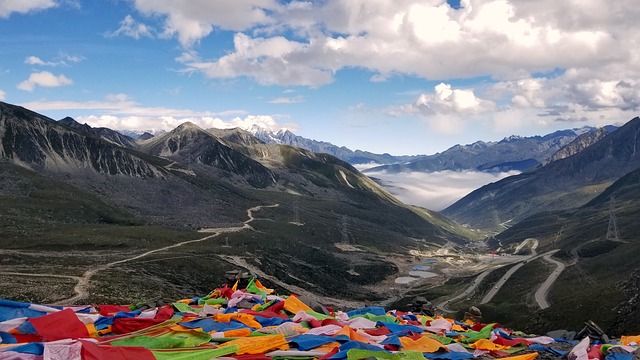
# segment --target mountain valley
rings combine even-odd
[[[169,132],[133,139],[106,128],[93,128],[68,118],[58,121],[17,106],[0,102],[0,278],[4,284],[0,296],[17,300],[53,303],[164,301],[206,292],[225,281],[228,270],[250,271],[277,288],[302,291],[327,303],[350,307],[366,302],[408,309],[415,296],[428,297],[440,312],[461,315],[468,306],[478,305],[486,318],[509,325],[526,323],[530,332],[566,327],[575,329],[590,318],[614,334],[640,330],[637,306],[638,241],[640,234],[637,215],[640,211],[638,138],[640,119],[636,118],[622,126],[566,132],[531,138],[512,138],[490,145],[480,143],[452,148],[441,154],[459,154],[446,164],[469,162],[461,167],[485,171],[519,167],[522,173],[481,187],[440,213],[403,203],[351,164],[330,154],[265,141],[242,129],[204,129],[186,122]],[[503,156],[481,161],[470,152],[476,147],[486,154],[491,147],[529,154],[526,158]],[[539,288],[552,275],[556,278],[547,290]],[[547,258],[562,262],[566,267],[559,271]],[[410,167],[426,159],[402,159]],[[409,276],[408,283],[395,281]]]
[[[171,132],[136,143],[118,141],[115,132],[82,126],[69,119],[58,122],[16,106],[2,103],[0,118],[0,138],[3,173],[0,197],[2,204],[2,251],[12,256],[3,256],[3,273],[51,273],[54,265],[57,275],[80,277],[92,268],[115,262],[121,266],[111,266],[93,276],[87,301],[129,300],[137,290],[140,296],[171,297],[181,292],[200,293],[224,281],[225,272],[249,264],[265,274],[282,280],[287,284],[314,288],[317,294],[345,297],[386,297],[365,287],[395,274],[397,267],[391,259],[404,256],[412,249],[436,248],[448,243],[465,244],[474,234],[434,212],[405,205],[350,165],[334,157],[278,144],[265,144],[249,135],[229,132],[219,137],[192,124],[183,124]],[[242,231],[248,209],[263,205],[251,227]],[[178,246],[171,253],[157,252],[153,249],[205,238],[212,239]],[[33,300],[58,301],[70,294],[74,288],[66,286],[65,295],[55,293]],[[7,275],[4,280],[20,289],[21,278]],[[139,282],[131,282],[130,274],[138,272],[149,278]],[[124,260],[150,251],[143,262]],[[1,296],[19,296],[8,285]],[[222,229],[205,236],[202,229]],[[348,243],[347,251],[340,251],[339,243]]]

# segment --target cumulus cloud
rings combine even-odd
[[[34,11],[44,10],[50,8],[57,6],[56,1],[52,0],[4,0],[0,2],[0,17],[5,18],[9,17],[13,13],[20,13],[25,14]]]
[[[229,119],[225,119],[214,116],[164,116],[132,115],[120,114],[116,115],[107,114],[103,115],[95,115],[81,116],[76,119],[81,123],[85,123],[93,127],[105,127],[118,130],[157,131],[171,131],[182,123],[189,122],[193,123],[204,129],[213,128],[225,129],[240,128],[247,130],[257,127],[267,129],[276,132],[283,129],[288,129],[295,128],[295,125],[289,124],[280,124],[273,117],[266,115],[248,115],[244,117],[234,117]]]
[[[632,75],[609,76],[590,73],[584,69],[570,68],[558,76],[546,78],[541,77],[537,78],[532,77],[516,80],[499,82],[493,85],[490,91],[496,96],[504,96],[510,100],[510,108],[502,110],[511,111],[515,109],[532,109],[534,115],[540,117],[551,117],[570,122],[582,122],[614,113],[618,113],[624,118],[632,113],[640,108],[640,75],[636,77]]]
[[[406,203],[421,206],[432,210],[439,211],[447,207],[474,190],[489,183],[497,181],[505,177],[517,174],[519,172],[497,173],[444,171],[431,173],[415,172],[392,173],[380,172],[367,172],[367,176],[379,179],[388,191],[402,201]]]
[[[626,117],[640,105],[640,69],[636,65],[640,60],[640,54],[632,50],[640,40],[637,22],[640,10],[631,0],[622,0],[610,3],[599,0],[572,1],[480,0],[462,0],[459,8],[452,7],[446,1],[396,0],[367,1],[363,0],[308,1],[296,0],[284,3],[275,0],[207,1],[134,0],[135,9],[150,19],[160,19],[159,31],[163,37],[176,37],[186,50],[177,60],[185,72],[200,73],[210,78],[248,77],[263,85],[299,86],[318,87],[332,83],[338,71],[355,68],[371,71],[370,82],[388,81],[397,76],[414,76],[430,80],[487,78],[494,86],[455,89],[447,83],[440,84],[434,93],[423,94],[408,104],[386,109],[389,115],[415,115],[423,117],[430,127],[442,133],[452,133],[470,118],[494,124],[494,128],[513,128],[514,124],[524,125],[516,116],[527,115],[538,125],[560,120],[577,121],[613,116]],[[210,35],[214,29],[235,31],[233,48],[224,54],[211,58],[202,58],[195,49],[200,40]],[[444,124],[435,122],[447,114],[452,120]],[[287,102],[287,96],[274,101]],[[489,117],[493,112],[498,120]]]
[[[234,1],[220,0],[199,1],[171,0],[134,0],[135,7],[144,14],[160,16],[164,19],[163,30],[164,36],[176,36],[181,44],[188,47],[208,35],[217,27],[225,30],[240,31],[248,30],[255,26],[269,24],[273,21],[269,13],[280,7],[277,0],[238,0]]]
[[[291,85],[316,86],[328,84],[333,80],[333,74],[329,69],[310,67],[302,62],[298,58],[303,57],[311,59],[315,56],[315,45],[291,40],[281,36],[266,38],[253,38],[242,33],[237,33],[234,37],[234,45],[235,51],[214,61],[202,60],[191,53],[184,54],[179,59],[186,67],[186,71],[202,72],[207,76],[213,78],[232,78],[241,76],[253,78],[258,82],[265,85],[278,85],[287,86]]]
[[[188,121],[194,123],[203,128],[237,128],[250,129],[255,126],[276,131],[285,129],[297,130],[297,124],[291,123],[280,123],[276,117],[269,115],[252,115],[243,110],[231,110],[222,112],[196,111],[188,109],[181,109],[161,107],[143,107],[125,93],[108,94],[104,100],[97,100],[81,102],[67,101],[32,101],[21,105],[36,111],[49,111],[53,110],[76,111],[80,110],[94,114],[76,117],[79,122],[88,124],[93,127],[106,127],[118,130],[140,130],[169,131],[181,124]]]
[[[0,101],[4,101],[6,97],[6,93],[2,90],[0,88]]]
[[[127,36],[135,39],[139,39],[145,37],[153,38],[153,29],[149,26],[145,24],[141,23],[134,19],[131,15],[127,15],[120,23],[119,28],[114,31],[105,33],[105,36],[110,37]]]
[[[57,76],[47,71],[41,71],[43,72],[32,73],[28,79],[18,84],[17,88],[29,92],[33,92],[37,86],[44,87],[58,87],[62,86],[71,85],[73,81],[62,74]]]
[[[432,94],[422,94],[411,104],[400,106],[395,106],[388,109],[388,113],[395,116],[407,113],[412,114],[428,115],[447,114],[475,114],[495,110],[497,106],[491,101],[476,97],[473,90],[469,89],[453,89],[451,85],[444,83],[436,85]]]
[[[286,5],[266,0],[250,0],[227,3],[215,1],[205,4],[184,2],[140,0],[134,3],[145,14],[159,14],[166,17],[165,33],[175,34],[183,44],[192,44],[209,35],[214,27],[238,31],[234,52],[195,66],[209,77],[252,76],[261,83],[311,85],[319,86],[328,83],[337,70],[352,67],[360,67],[373,71],[372,81],[382,81],[390,74],[409,74],[431,79],[461,78],[486,75],[508,77],[521,73],[524,68],[527,73],[576,66],[589,66],[628,59],[631,53],[620,46],[630,34],[605,31],[602,23],[617,16],[633,19],[629,14],[607,12],[611,17],[594,21],[580,21],[570,26],[559,22],[568,16],[556,9],[567,7],[546,0],[546,5],[554,11],[519,0],[465,1],[461,9],[454,9],[444,1],[393,0],[369,1],[291,2]],[[304,72],[323,76],[284,76],[288,81],[268,75],[277,67],[297,74]],[[254,50],[261,45],[278,47],[279,51],[267,52],[257,55],[255,51],[247,51],[247,44]],[[296,34],[296,41],[278,38],[291,31]],[[580,16],[588,17],[593,15],[579,11]],[[248,33],[265,35],[255,36]]]

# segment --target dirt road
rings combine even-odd
[[[212,234],[201,238],[192,240],[185,241],[171,245],[148,251],[138,255],[104,264],[98,266],[84,272],[82,276],[72,276],[47,273],[40,273],[0,272],[0,274],[18,276],[47,277],[67,278],[77,281],[74,287],[75,296],[60,300],[55,305],[72,304],[84,298],[88,295],[87,290],[94,274],[98,272],[112,267],[121,264],[137,260],[148,256],[152,254],[166,251],[175,248],[194,243],[205,241],[225,233],[230,233],[252,228],[250,223],[255,220],[253,213],[264,208],[278,207],[279,203],[273,205],[257,206],[247,209],[248,220],[244,221],[242,226],[205,229],[199,231]]]
[[[550,288],[554,283],[565,268],[565,264],[557,260],[550,258],[554,253],[558,251],[558,249],[550,253],[546,253],[543,257],[544,260],[552,264],[556,264],[556,268],[542,284],[538,289],[535,294],[535,299],[541,309],[547,309],[550,305],[547,298],[548,292]]]
[[[466,297],[474,291],[475,289],[494,268],[486,270],[478,275],[473,281],[471,285],[465,289],[462,293],[454,297],[448,299],[442,302],[436,306],[438,310],[449,313],[456,312],[456,310],[451,310],[447,308],[448,304],[450,303]]]

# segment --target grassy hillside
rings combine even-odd
[[[553,249],[560,249],[554,257],[568,265],[557,281],[549,296],[551,307],[541,311],[530,300],[540,282],[532,279],[552,270],[545,262],[540,265],[528,264],[517,273],[523,276],[512,281],[523,288],[516,291],[500,292],[500,299],[496,299],[485,307],[489,314],[500,315],[503,321],[515,323],[524,320],[525,314],[533,314],[532,329],[568,328],[579,329],[584,321],[591,319],[612,334],[633,333],[640,331],[640,313],[638,307],[637,291],[640,290],[636,274],[640,273],[640,223],[636,220],[640,210],[640,169],[630,173],[605,190],[603,194],[583,207],[570,210],[540,213],[528,218],[496,237],[508,249],[529,236],[540,240],[539,253]],[[614,211],[619,231],[619,239],[606,239],[610,216],[610,198],[613,194],[616,199]]]
[[[87,302],[129,302],[141,300],[156,301],[200,294],[225,282],[224,271],[253,267],[288,284],[303,287],[321,295],[364,300],[378,300],[389,294],[375,294],[363,286],[377,283],[398,271],[390,258],[403,258],[412,249],[425,249],[448,240],[463,241],[464,237],[456,233],[457,226],[437,216],[434,220],[450,227],[451,233],[423,220],[435,216],[422,210],[392,205],[377,196],[362,197],[355,201],[339,201],[273,191],[221,188],[200,177],[195,178],[184,175],[186,181],[200,180],[198,187],[207,191],[214,191],[219,197],[242,199],[242,203],[233,204],[238,221],[220,227],[238,226],[247,219],[246,208],[258,205],[280,205],[255,212],[251,229],[227,233],[202,241],[155,253],[99,271],[92,277]],[[147,224],[146,220],[75,187],[43,176],[11,164],[3,163],[0,180],[0,252],[6,255],[0,265],[0,278],[6,286],[0,291],[0,296],[25,301],[53,302],[72,295],[75,282],[67,278],[3,275],[8,272],[81,276],[87,271],[114,261],[123,260],[166,246],[212,235]],[[353,250],[344,250],[335,244],[347,243]]]

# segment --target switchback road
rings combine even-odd
[[[565,268],[565,264],[550,257],[559,250],[555,250],[555,251],[547,253],[543,257],[544,260],[548,262],[556,265],[556,268],[542,284],[538,289],[535,294],[535,299],[541,309],[547,309],[550,305],[547,298],[548,292],[550,288],[554,283]]]

